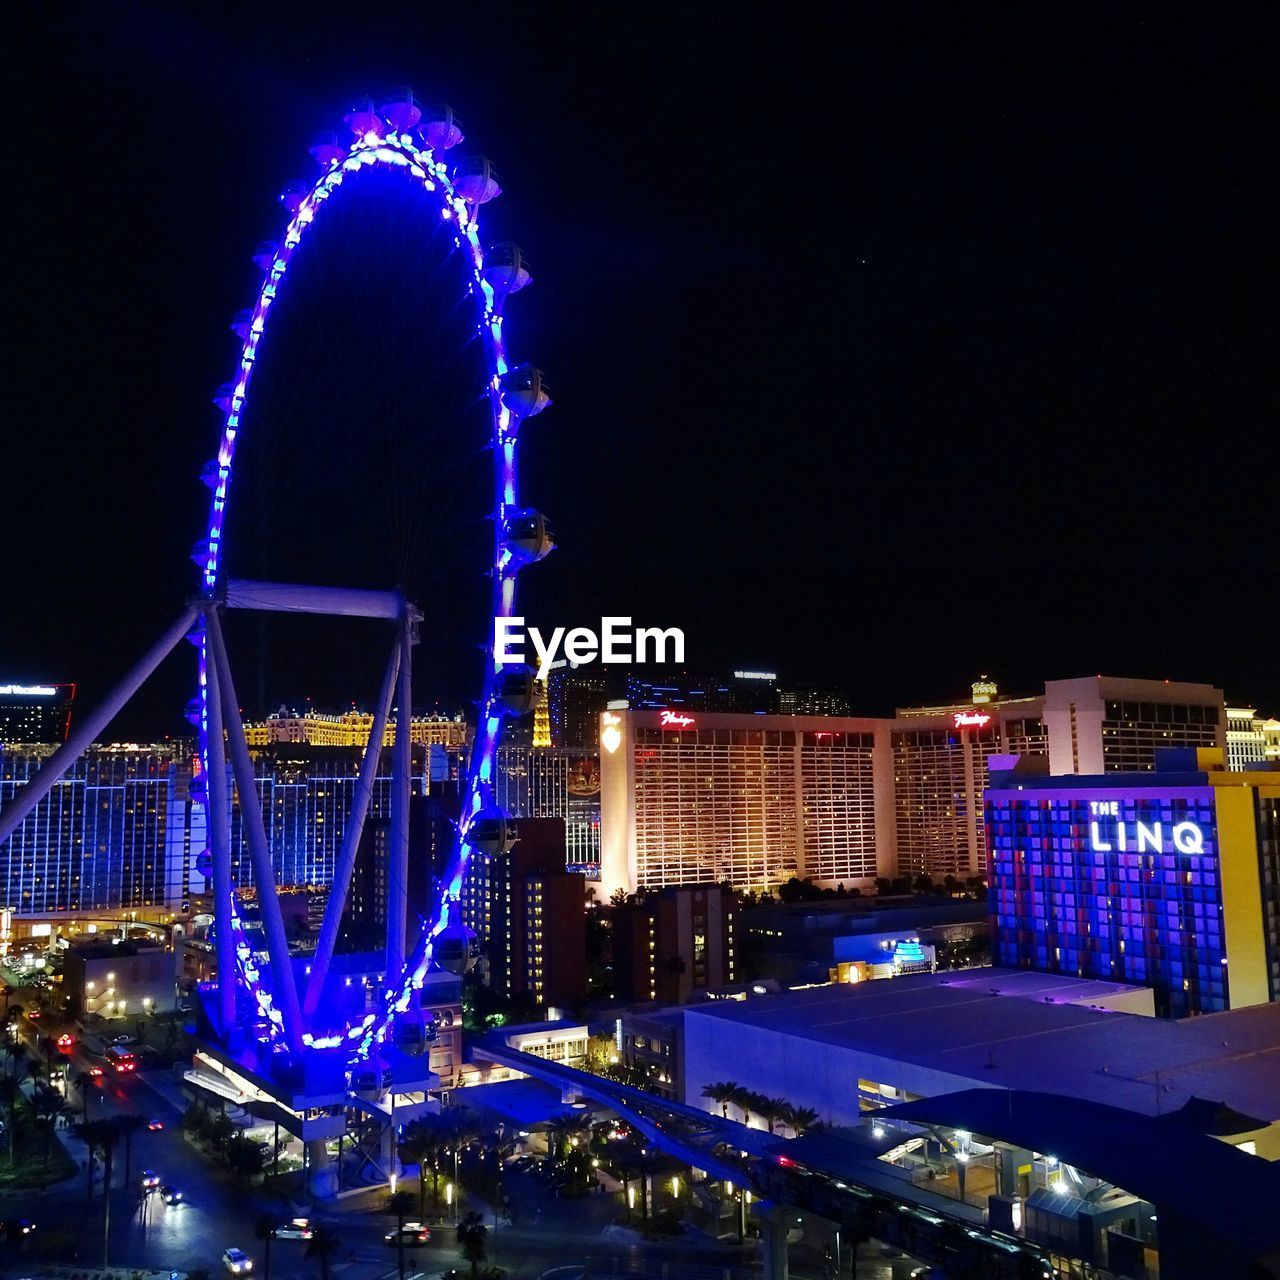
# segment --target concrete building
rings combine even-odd
[[[585,878],[566,870],[563,818],[524,819],[519,825],[519,837],[509,853],[483,863],[477,855],[468,874],[470,894],[464,894],[464,901],[476,901],[477,888],[487,895],[487,924],[484,946],[489,986],[509,998],[524,996],[540,1006],[574,1008],[586,998],[585,934]]]
[[[737,910],[733,893],[717,884],[671,886],[643,894],[640,899],[617,908],[613,915],[613,964],[617,998],[624,1002],[658,1001],[667,1004],[686,1003],[696,992],[734,982],[738,957]]]
[[[894,875],[889,731],[887,721],[817,717],[753,716],[629,709],[606,711],[602,717],[602,886],[604,894],[682,884],[727,882],[743,889],[777,884],[793,876],[808,876],[826,884],[870,884],[877,875]]]
[[[77,942],[68,948],[64,957],[63,985],[72,1017],[137,1018],[174,1010],[177,998],[175,953],[171,947],[116,939]]]
[[[598,752],[579,748],[502,745],[498,750],[494,792],[497,805],[514,818],[560,818],[565,822],[566,865],[595,881],[600,875],[600,769]]]
[[[1225,710],[1227,724],[1226,731],[1226,767],[1231,770],[1244,770],[1267,759],[1267,746],[1266,721],[1258,716],[1255,708],[1227,706]]]
[[[246,739],[249,746],[265,746],[276,743],[292,743],[323,747],[366,747],[371,736],[374,717],[372,712],[353,709],[339,713],[323,713],[312,710],[299,712],[282,707],[262,721],[244,723]],[[410,741],[417,746],[440,745],[456,748],[465,748],[469,737],[469,727],[461,715],[450,717],[440,714],[410,716]],[[388,717],[382,745],[389,748],[395,741],[396,721],[394,714]]]
[[[993,960],[999,965],[1151,985],[1160,1013],[1179,1017],[1268,1002],[1280,996],[1280,772],[1260,766],[1256,772],[1227,771],[1219,748],[1173,748],[1159,755],[1155,772],[1046,776],[1007,756],[994,761],[987,801]]]
[[[65,741],[69,731],[76,685],[72,683],[52,684],[32,684],[4,683],[0,686],[0,746],[24,743],[56,744]]]
[[[1138,986],[985,968],[968,973],[919,975],[888,982],[827,986],[747,999],[694,1004],[682,1009],[684,1102],[709,1110],[714,1105],[700,1095],[708,1083],[724,1080],[813,1109],[830,1125],[855,1125],[869,1113],[898,1103],[976,1088],[1042,1091],[1102,1103],[1151,1117],[1174,1112],[1195,1098],[1211,1098],[1259,1122],[1227,1139],[1269,1160],[1280,1159],[1280,1079],[1273,1067],[1280,1044],[1280,1005],[1266,1005],[1175,1023],[1152,1016],[1152,993]]]

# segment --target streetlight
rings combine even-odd
[[[446,1182],[446,1204],[449,1211],[449,1217],[451,1221],[455,1221],[456,1217],[453,1209],[454,1201],[454,1182]]]

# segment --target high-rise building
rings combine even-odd
[[[552,669],[549,674],[547,688],[551,740],[554,746],[594,751],[598,750],[599,717],[608,700],[607,680],[598,667],[575,668],[566,666]]]
[[[665,1004],[685,1004],[695,992],[734,983],[737,970],[737,909],[733,893],[717,883],[668,887],[642,895],[639,900],[620,906],[613,913],[613,965],[617,998],[625,1002],[656,1000]]]
[[[564,821],[559,818],[534,818],[520,822],[520,837],[507,855],[489,860],[484,868],[489,899],[485,952],[489,984],[508,998],[526,996],[541,1006],[575,1007],[586,996],[585,935],[585,879],[565,869]]]
[[[1055,774],[1150,771],[1155,768],[1155,750],[1173,746],[1225,748],[1226,716],[1222,691],[1208,685],[1099,676],[1046,682],[1043,715],[1049,735],[1050,770]]]
[[[851,715],[851,705],[847,696],[833,691],[814,688],[777,689],[777,712],[784,715],[825,716],[841,717]]]
[[[732,714],[767,714],[777,710],[776,674],[770,671],[738,670],[726,675],[661,671],[656,674],[642,668],[628,673],[626,683],[626,700],[629,707],[638,710],[680,708],[691,711]]]
[[[517,818],[559,817],[565,821],[567,865],[594,880],[599,878],[600,852],[600,770],[598,752],[581,749],[528,747],[520,745],[503,745],[498,750],[494,800],[506,813]]]
[[[374,713],[353,709],[337,714],[322,713],[310,710],[301,713],[282,707],[261,722],[246,722],[244,728],[248,746],[255,747],[283,743],[291,743],[322,747],[367,747],[373,726]],[[438,714],[410,716],[410,741],[417,746],[440,745],[461,750],[468,742],[469,728],[462,716],[449,717]],[[396,719],[393,713],[388,719],[384,732],[383,746],[392,746],[395,738]]]
[[[32,744],[62,743],[68,735],[76,686],[72,683],[28,685],[9,683],[0,685],[0,745],[25,743]]]
[[[153,746],[94,747],[79,759],[0,848],[0,904],[22,914],[164,905],[182,896],[183,862],[191,863],[187,824],[190,772],[186,753],[179,745],[164,744]],[[0,810],[21,790],[55,749],[49,745],[0,747]]]
[[[1256,709],[1230,706],[1225,708],[1226,720],[1226,753],[1227,769],[1242,770],[1267,759],[1265,721],[1257,716]]]
[[[744,888],[776,885],[792,876],[810,876],[825,884],[869,885],[877,875],[893,875],[892,799],[888,721],[707,714],[671,709],[606,711],[602,717],[602,879],[604,892],[724,881]]]
[[[1280,997],[1280,772],[1262,767],[1249,772],[1225,770],[1221,748],[1181,748],[1159,753],[1154,771],[1049,776],[1042,762],[994,761],[986,808],[994,964],[1139,984],[1153,988],[1158,1012],[1177,1017],[1271,1002]]]

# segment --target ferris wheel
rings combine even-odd
[[[519,572],[554,550],[554,535],[543,513],[520,505],[517,449],[521,425],[551,404],[539,369],[509,364],[505,334],[506,302],[532,281],[522,251],[511,242],[483,248],[478,210],[501,193],[489,159],[475,155],[451,164],[443,157],[464,138],[450,106],[422,106],[407,87],[383,100],[361,99],[344,115],[352,140],[326,134],[309,149],[321,172],[313,182],[289,185],[280,198],[291,216],[280,241],[261,244],[253,259],[264,275],[253,307],[237,316],[234,326],[242,344],[234,376],[214,396],[223,420],[218,452],[203,474],[211,492],[206,538],[196,548],[201,598],[210,602],[191,637],[199,652],[198,695],[188,714],[197,727],[204,782],[192,796],[207,812],[219,973],[235,973],[235,983],[219,981],[217,1021],[224,1027],[251,1026],[257,1040],[279,1054],[330,1052],[352,1066],[374,1054],[389,1039],[410,1052],[421,1052],[427,1031],[413,1001],[432,964],[461,973],[470,962],[474,938],[460,919],[464,877],[471,856],[499,857],[514,843],[515,827],[493,800],[495,760],[504,721],[530,712],[537,692],[531,669],[486,663],[454,842],[430,912],[414,945],[406,951],[405,912],[410,756],[411,656],[422,615],[413,602],[393,593],[238,580],[225,573],[226,528],[235,493],[237,442],[249,411],[259,354],[270,342],[272,309],[288,288],[291,265],[310,232],[349,189],[375,174],[392,174],[421,195],[424,226],[445,224],[469,268],[463,305],[471,305],[483,347],[492,462],[492,617],[512,616]],[[271,856],[257,800],[219,608],[360,616],[394,621],[398,629],[384,673],[349,822],[338,856],[316,951],[303,983],[289,960]],[[325,988],[392,704],[398,705],[392,768],[392,845],[387,890],[386,980],[374,1009],[335,1019]],[[256,801],[241,805],[245,841],[251,854],[268,963],[264,971],[231,889],[226,772],[209,753],[225,736],[237,792]]]
[[[328,134],[309,149],[321,172],[313,181],[290,185],[280,196],[290,216],[280,241],[261,244],[253,258],[263,277],[255,302],[233,324],[241,344],[234,376],[214,396],[223,420],[218,450],[202,477],[212,490],[206,532],[193,555],[200,571],[198,594],[96,708],[81,717],[64,744],[0,814],[0,843],[7,841],[184,637],[198,650],[198,691],[187,711],[200,740],[191,800],[206,818],[218,974],[205,1010],[213,1036],[242,1062],[246,1048],[261,1076],[323,1060],[326,1074],[352,1073],[386,1047],[413,1057],[423,1052],[431,1030],[416,1001],[431,966],[463,973],[474,956],[474,936],[459,919],[469,860],[502,856],[515,841],[515,826],[493,800],[497,749],[505,722],[531,711],[538,691],[531,668],[500,664],[487,637],[475,735],[462,785],[459,816],[432,903],[411,946],[406,926],[411,770],[411,660],[424,612],[401,591],[231,577],[227,570],[228,518],[246,481],[236,467],[261,357],[270,346],[271,317],[291,295],[290,265],[354,189],[381,179],[401,183],[421,204],[423,226],[447,229],[464,281],[451,312],[469,308],[483,353],[483,375],[471,398],[488,409],[483,433],[492,461],[492,486],[483,502],[492,521],[492,541],[485,553],[491,618],[513,617],[518,574],[553,551],[556,541],[543,513],[520,504],[517,447],[523,423],[551,404],[538,368],[508,362],[505,304],[532,281],[522,253],[514,244],[481,245],[478,210],[501,193],[497,177],[485,156],[445,160],[464,136],[449,106],[424,106],[404,87],[381,101],[360,99],[345,115],[350,141]],[[330,894],[312,962],[300,976],[290,955],[269,844],[221,618],[229,609],[381,620],[394,630],[346,828],[334,862]],[[331,964],[393,704],[398,708],[392,754],[385,981],[357,1010],[332,999]],[[243,841],[250,855],[261,928],[252,927],[236,906],[231,857],[231,779],[239,797]]]

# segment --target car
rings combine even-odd
[[[166,1204],[171,1205],[177,1205],[183,1203],[183,1196],[181,1190],[175,1186],[166,1184],[159,1187],[161,1197]]]
[[[407,1222],[383,1235],[387,1244],[395,1245],[400,1243],[409,1244],[425,1244],[429,1242],[431,1234],[429,1229],[420,1222]]]
[[[253,1262],[243,1251],[237,1248],[231,1247],[223,1251],[222,1259],[225,1270],[230,1274],[239,1275],[250,1273],[253,1269]]]
[[[65,1055],[69,1055],[73,1052],[75,1044],[75,1037],[69,1033],[63,1033],[57,1037],[56,1046],[59,1052]]]
[[[134,1037],[127,1034],[119,1034],[110,1038],[107,1043],[118,1046],[129,1046],[136,1042]]]
[[[152,1170],[144,1170],[141,1175],[141,1186],[144,1192],[150,1192],[156,1190],[160,1185],[160,1178],[159,1174]]]
[[[148,1130],[154,1132],[163,1130],[165,1126],[163,1121],[157,1118],[153,1118],[148,1121]]]
[[[34,1022],[40,1020],[42,1015],[40,1008],[31,1008],[26,1013],[27,1020]]]
[[[280,1225],[275,1230],[276,1239],[297,1240],[310,1240],[314,1234],[314,1230],[308,1218],[304,1217],[298,1217]]]

